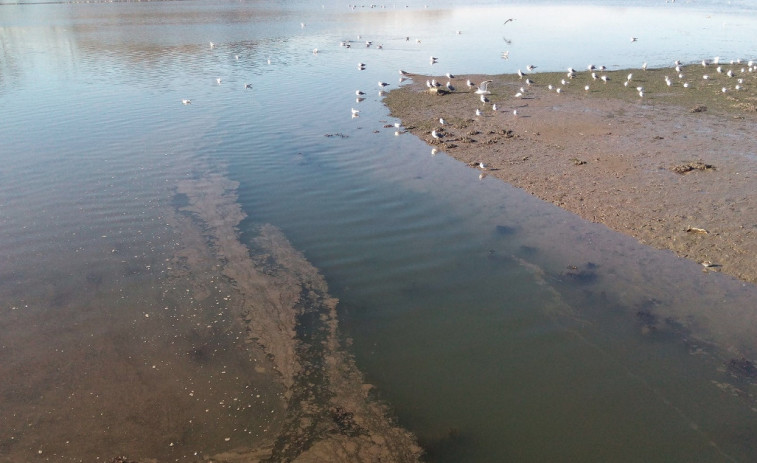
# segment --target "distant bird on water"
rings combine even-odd
[[[385,82],[380,81],[379,80],[378,85],[383,88],[389,85],[391,85]]]
[[[191,100],[187,99],[183,99],[181,100],[182,104],[187,105],[191,104]]]

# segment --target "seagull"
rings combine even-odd
[[[523,95],[523,93],[519,92],[518,92],[513,96],[516,98],[521,98]]]
[[[409,73],[405,71],[400,69],[399,71],[398,71],[400,75],[405,76],[410,76],[410,73]]]
[[[471,167],[477,167],[483,169],[487,168],[486,167],[484,163],[485,162],[479,161],[472,161],[474,162],[470,162],[469,165]]]
[[[380,81],[379,80],[378,85],[383,88],[389,85],[391,85],[385,82]]]
[[[351,109],[352,117],[358,117],[360,112],[359,110],[353,108]]]
[[[517,116],[518,112],[517,114],[517,109],[514,109],[513,112],[513,116]]]
[[[432,64],[437,62],[438,60],[438,58],[433,56],[430,56],[430,60]]]
[[[560,94],[562,90],[561,88],[557,88],[556,91],[556,93]]]
[[[505,25],[510,22],[512,22],[516,19],[514,18],[510,18],[506,20],[503,25]]]
[[[642,68],[645,72],[647,69],[647,62],[644,62],[642,65]]]
[[[365,95],[365,92],[364,92],[360,90],[356,90],[356,92],[355,92],[357,96],[361,96]]]
[[[586,85],[585,85],[584,89],[585,91],[589,91],[590,90],[590,86],[588,84]]]
[[[182,104],[187,105],[191,104],[191,100],[189,99],[183,99],[181,100]]]
[[[214,42],[210,41],[212,42],[209,42],[209,45],[212,50],[215,46]]]
[[[530,64],[526,66],[527,70],[529,71],[533,71],[536,67],[536,66]]]
[[[469,79],[468,79],[466,83],[466,84],[469,88],[473,88],[475,86],[473,82]]]
[[[450,79],[452,79],[456,77],[450,73],[446,73],[446,77],[448,77]]]
[[[633,74],[631,73],[629,73],[627,77],[627,81],[631,81],[632,80]]]
[[[447,89],[451,92],[455,91],[455,89],[452,85],[450,81],[449,80],[446,84]]]
[[[526,79],[525,83],[529,86],[533,84],[535,82],[530,79]]]
[[[426,81],[426,85],[428,88],[432,88],[434,87],[431,82],[431,81],[427,79]]]
[[[247,89],[252,89],[253,87],[251,83],[246,83],[244,88]]]
[[[487,80],[480,83],[477,90],[474,92],[477,94],[484,95],[492,93],[488,90],[488,84],[492,82],[492,80]]]
[[[435,139],[440,139],[440,134],[434,129],[433,131],[432,129],[431,136]]]
[[[439,118],[439,122],[441,125],[445,125],[445,120],[443,118]]]
[[[497,105],[495,104],[492,105],[492,110],[495,111],[497,111]]]
[[[602,75],[600,78],[604,83],[608,83],[607,82],[609,79],[610,78],[606,75]]]
[[[639,40],[638,39],[637,37],[631,37],[630,40],[631,42],[635,42]]]
[[[313,54],[316,55],[317,55],[319,50],[317,49],[319,48],[314,48],[313,50]]]
[[[482,114],[481,110],[477,108],[475,112],[476,116],[481,116]]]
[[[518,69],[517,73],[519,77],[520,78],[522,79],[523,77],[527,75],[528,74],[523,73],[520,69]]]
[[[481,96],[480,94],[480,99],[482,103],[486,103],[490,101],[485,97],[486,96],[482,94]]]
[[[217,78],[216,80],[217,84],[219,84],[220,85],[222,81],[222,79],[221,78]]]
[[[366,66],[365,63],[360,62],[359,64],[358,62],[358,69],[363,70],[364,70]]]

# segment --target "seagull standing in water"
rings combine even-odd
[[[189,99],[182,99],[182,104],[187,105],[191,104],[191,100]]]
[[[383,88],[389,85],[389,84],[385,82],[379,81],[378,84],[381,88]]]

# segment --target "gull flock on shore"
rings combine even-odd
[[[486,80],[476,83],[470,78],[445,72],[446,82],[437,80],[444,77],[423,77],[428,91],[437,94],[467,93],[476,95],[480,104],[476,105],[474,114],[476,118],[486,117],[484,111],[489,107],[494,115],[498,113],[511,102],[509,110],[513,117],[521,116],[520,111],[529,105],[514,103],[523,99],[534,98],[539,89],[559,95],[568,92],[575,86],[574,95],[611,91],[619,95],[622,91],[634,92],[641,102],[666,88],[678,87],[692,91],[713,86],[725,97],[742,89],[757,79],[757,66],[753,60],[736,59],[728,61],[716,57],[695,63],[684,63],[679,60],[672,61],[674,73],[662,76],[657,75],[653,77],[646,62],[641,65],[638,73],[628,69],[622,75],[617,71],[610,71],[606,66],[589,64],[582,73],[573,67],[568,67],[564,76],[557,81],[545,82],[552,78],[536,71],[539,66],[529,63],[524,66],[528,73],[518,69],[515,74],[524,85],[512,94],[511,100],[504,95],[508,89],[498,88],[494,95],[491,88],[494,80]],[[339,41],[338,46],[347,49],[366,49],[383,50],[383,44],[368,40],[359,35],[354,40],[346,39]],[[437,116],[439,127],[427,132],[431,138],[426,142],[439,145],[455,126],[444,118]],[[420,78],[421,74],[399,69],[399,82]],[[386,95],[385,90],[392,85],[387,81],[378,80],[379,97]],[[422,47],[422,41],[419,37],[413,42],[409,35],[401,39],[414,47]],[[649,83],[652,78],[661,79],[665,86],[649,84],[652,93],[639,83]],[[445,61],[442,56],[431,55],[428,62],[434,67]],[[365,100],[367,93],[359,89],[355,91],[357,104]],[[210,50],[216,53],[223,49],[223,45],[210,41]],[[351,118],[360,118],[360,109],[351,108]],[[395,136],[405,133],[399,123],[395,123]],[[359,71],[365,71],[369,65],[359,60],[357,67]],[[193,102],[187,98],[180,100],[187,107]],[[314,48],[311,53],[317,57],[322,49]],[[510,51],[504,51],[502,57],[510,60]],[[694,66],[701,65],[699,73],[691,72]],[[244,89],[252,89],[254,84],[244,83]],[[219,76],[215,81],[217,85],[222,85],[223,79]],[[240,62],[240,54],[233,54],[233,59]],[[516,19],[511,18],[504,22],[504,26]],[[632,37],[630,42],[638,42],[638,37]],[[462,31],[456,30],[455,35],[461,35]],[[702,74],[702,69],[712,71]],[[273,63],[269,56],[267,64]],[[507,82],[504,87],[513,86]],[[307,27],[303,21],[301,28]],[[584,81],[579,84],[572,84],[578,81]],[[439,150],[434,147],[434,154]]]

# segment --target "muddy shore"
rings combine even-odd
[[[757,187],[757,150],[753,133],[757,117],[757,71],[750,72],[745,65],[724,66],[719,74],[713,66],[690,65],[683,68],[680,79],[675,69],[635,70],[597,72],[596,81],[589,71],[578,72],[571,80],[565,73],[537,73],[521,78],[516,75],[488,76],[480,75],[456,76],[451,80],[454,90],[427,88],[426,79],[447,83],[448,77],[412,75],[410,83],[390,92],[384,100],[392,115],[402,120],[403,130],[424,139],[437,152],[443,152],[481,171],[481,177],[496,177],[593,222],[598,222],[656,248],[667,249],[702,264],[704,272],[720,271],[752,283],[757,283],[757,204],[753,198]],[[491,80],[485,102],[466,83],[467,78],[475,82]],[[725,69],[733,69],[736,77],[728,77]],[[632,80],[626,85],[628,74],[633,73]],[[644,87],[642,96],[635,87]]]

